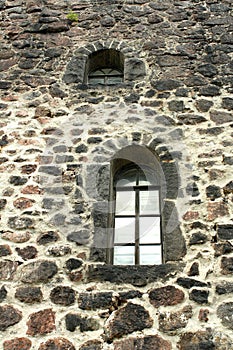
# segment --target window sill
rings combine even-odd
[[[143,287],[149,283],[154,282],[160,280],[165,281],[179,272],[183,270],[184,266],[183,262],[178,262],[174,263],[167,263],[159,265],[139,265],[135,266],[129,265],[102,265],[96,264],[90,265],[87,274],[87,282],[107,282],[119,284],[124,283],[128,283],[133,285],[137,287]]]

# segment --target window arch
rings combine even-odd
[[[113,49],[104,49],[91,53],[89,56],[86,64],[85,77],[86,82],[90,84],[101,84],[108,85],[115,84],[123,82],[124,74],[124,55],[120,51]]]

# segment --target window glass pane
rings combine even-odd
[[[119,246],[115,246],[114,249],[114,264],[117,265],[134,265],[135,263],[135,247],[133,246],[122,246],[124,247]]]
[[[160,264],[162,263],[161,246],[140,246],[140,265],[149,265]]]
[[[111,76],[113,77],[108,77],[107,79],[107,83],[110,84],[112,83],[113,84],[122,82],[123,80],[121,76]]]
[[[89,75],[89,81],[88,82],[92,84],[104,84],[104,76],[103,78],[97,77],[93,77],[95,76],[91,77]]]
[[[135,239],[135,218],[115,218],[115,234],[114,243],[134,243]]]
[[[160,218],[156,217],[140,217],[139,222],[139,239],[140,243],[146,244],[147,243],[161,243],[160,230]]]
[[[115,211],[116,215],[135,215],[135,193],[132,189],[132,191],[117,191],[116,194],[116,207]]]
[[[147,215],[153,214],[154,215],[158,215],[160,214],[159,201],[159,191],[157,190],[150,190],[150,189],[147,191],[140,191],[140,214]]]

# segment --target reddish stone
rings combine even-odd
[[[27,246],[27,247],[20,249],[22,248],[16,248],[17,253],[25,260],[34,259],[37,255],[37,249],[33,246]]]
[[[18,267],[18,262],[7,260],[3,261],[0,261],[0,280],[10,281],[14,279],[13,278]]]
[[[210,202],[207,204],[207,208],[208,214],[207,219],[211,221],[219,217],[225,216],[230,214],[229,213],[227,205],[223,202]]]
[[[15,243],[22,243],[27,242],[30,238],[30,233],[28,232],[18,232],[6,231],[2,233],[1,238],[11,241]]]
[[[161,313],[159,316],[159,330],[166,333],[170,333],[174,334],[178,330],[182,328],[185,328],[188,322],[188,321],[192,316],[193,315],[191,306],[187,306],[182,309],[182,310],[175,312],[169,312]]]
[[[3,305],[5,306],[0,306],[0,316],[1,314],[0,321],[0,331],[4,331],[9,327],[19,322],[22,318],[22,313],[18,310],[13,307],[14,306],[8,305]]]
[[[104,347],[102,347],[102,342],[98,340],[94,339],[95,340],[90,340],[86,342],[82,345],[81,346],[79,349],[80,350],[100,350]]]
[[[29,185],[25,187],[21,190],[21,193],[26,194],[41,194],[42,192],[42,190],[37,186]]]
[[[7,256],[12,254],[12,252],[9,245],[5,244],[4,245],[0,245],[0,257]]]
[[[68,275],[70,280],[76,282],[78,282],[82,280],[83,276],[82,272],[78,271],[73,271],[72,273],[71,271]]]
[[[68,340],[64,338],[60,337],[57,337],[59,338],[50,339],[44,343],[41,344],[38,350],[75,350],[75,348],[73,344]]]
[[[185,213],[183,217],[184,220],[187,221],[191,220],[195,220],[199,218],[199,212],[195,211],[189,211]]]
[[[184,295],[183,291],[180,290],[171,285],[163,287],[154,289],[149,292],[149,296],[150,302],[154,307],[164,306],[168,306],[175,305],[182,302],[184,299]]]
[[[52,117],[52,115],[51,111],[48,107],[42,106],[38,106],[37,108],[36,106],[35,114],[35,118],[42,117],[50,117],[48,118]]]
[[[37,167],[37,165],[33,164],[26,164],[28,165],[23,165],[21,168],[21,173],[24,174],[30,174],[36,171]]]
[[[16,339],[8,340],[4,341],[3,345],[3,349],[6,350],[27,350],[31,349],[31,346],[32,344],[30,340],[26,338],[14,338]]]
[[[148,312],[143,306],[129,302],[127,305],[112,313],[111,317],[107,321],[105,325],[105,336],[106,340],[110,341],[116,337],[117,338],[121,337],[121,336],[129,334],[135,331],[140,331],[146,328],[152,327],[153,321]]]
[[[28,329],[26,334],[34,336],[39,334],[41,335],[49,333],[56,329],[55,324],[55,312],[52,311],[52,309],[47,309],[31,314],[27,323]]]
[[[182,334],[180,340],[178,344],[178,349],[181,350],[202,349],[210,349],[210,350],[214,349],[218,349],[213,342],[213,337],[211,331],[211,329],[207,329],[206,331],[197,331],[194,333],[189,332]]]
[[[28,111],[24,110],[20,110],[22,111],[17,111],[16,113],[16,117],[18,117],[23,118],[28,116]]]
[[[23,197],[19,197],[21,198],[16,199],[13,203],[16,208],[21,209],[26,209],[32,207],[35,202],[35,200],[30,199]]]
[[[206,322],[208,322],[209,318],[208,319],[209,311],[208,309],[200,309],[199,314],[199,321]]]

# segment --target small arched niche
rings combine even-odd
[[[124,78],[124,57],[123,53],[117,50],[113,49],[103,49],[98,51],[97,51],[90,54],[86,62],[85,73],[85,83],[92,84],[96,85],[97,84],[109,85],[116,84],[123,82]]]

